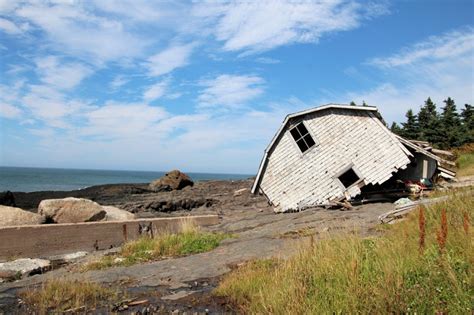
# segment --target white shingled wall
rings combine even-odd
[[[335,177],[352,163],[367,184],[373,184],[382,183],[389,179],[397,169],[406,167],[410,160],[401,148],[399,143],[372,113],[360,111],[341,109],[330,109],[311,114],[294,121],[290,121],[291,127],[303,119],[318,145],[302,155],[287,128],[275,144],[273,151],[269,153],[267,165],[260,183],[260,188],[278,210],[283,211],[313,204],[321,204],[332,198],[343,197],[344,190]],[[353,196],[359,194],[360,190],[356,187],[348,191]]]

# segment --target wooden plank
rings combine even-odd
[[[139,225],[151,225],[153,235],[165,232],[176,232],[180,230],[183,220],[189,220],[200,226],[206,226],[219,223],[218,215],[203,215],[201,216],[191,216],[147,219],[140,219],[128,221],[106,222],[89,222],[85,223],[29,225],[0,228],[0,261],[15,258],[25,258],[32,257],[39,258],[79,251],[90,251],[107,249],[119,246],[126,241],[135,239],[139,237]]]

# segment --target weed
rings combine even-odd
[[[424,213],[424,209],[423,207],[419,207],[419,249],[420,253],[423,253],[425,246],[425,240],[426,232],[425,225],[426,225]]]
[[[38,314],[58,313],[68,311],[80,311],[85,313],[89,310],[93,309],[107,302],[118,300],[118,293],[110,289],[103,287],[96,283],[81,281],[55,280],[50,280],[43,283],[41,287],[29,289],[20,293],[22,298],[28,306],[34,309]]]

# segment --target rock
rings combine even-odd
[[[5,192],[0,192],[0,205],[15,207],[16,207],[15,199],[13,193],[10,191],[3,191]]]
[[[173,301],[178,300],[185,297],[195,293],[197,291],[188,291],[183,290],[179,291],[170,295],[165,296],[160,299],[166,300],[170,300]]]
[[[41,201],[38,207],[38,213],[44,216],[49,220],[56,223],[77,223],[84,222],[99,221],[105,218],[106,211],[97,203],[87,199],[69,197],[62,199],[49,199]]]
[[[42,273],[50,270],[51,266],[50,261],[43,259],[38,259],[24,258],[8,262],[0,263],[0,273],[7,272],[7,273],[14,272],[16,278],[26,276]]]
[[[124,221],[133,220],[135,219],[135,215],[125,210],[120,209],[112,206],[102,206],[102,208],[106,213],[105,217],[105,221]]]
[[[12,270],[0,270],[0,283],[4,282],[8,282],[16,280],[19,278],[19,274],[16,272]]]
[[[188,186],[193,186],[194,184],[190,177],[183,173],[178,170],[173,170],[162,177],[154,181],[149,185],[150,189],[156,192],[163,191],[180,190]]]
[[[32,225],[41,224],[45,222],[45,218],[40,215],[18,208],[0,205],[0,226],[9,226],[28,225]]]
[[[71,263],[76,261],[88,255],[88,252],[84,251],[78,251],[78,252],[66,254],[52,256],[48,258],[53,266],[59,266]]]

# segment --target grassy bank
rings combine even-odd
[[[20,295],[28,307],[36,314],[43,314],[69,312],[74,313],[85,313],[109,302],[114,303],[118,298],[118,293],[110,289],[91,282],[59,280],[52,280],[44,283],[41,287],[24,291]]]
[[[474,175],[474,144],[470,144],[464,145],[464,146],[454,151],[457,156],[456,164],[458,169],[457,171],[457,175],[460,176],[469,176]]]
[[[305,244],[299,254],[287,260],[268,260],[252,262],[237,269],[226,277],[214,293],[227,297],[245,313],[299,314],[304,313],[422,313],[446,312],[451,313],[472,313],[474,292],[472,273],[472,264],[474,260],[472,223],[474,204],[474,197],[453,196],[449,202],[413,212],[408,219],[388,228],[381,238],[362,238],[352,235]]]
[[[143,237],[131,242],[124,244],[118,254],[104,257],[97,261],[89,263],[83,266],[82,271],[107,268],[115,266],[129,266],[138,263],[162,259],[170,257],[182,256],[210,251],[218,246],[222,240],[232,236],[222,233],[217,233],[203,232],[197,227],[188,222],[184,222],[179,233],[175,234],[167,233],[158,235],[154,237]]]

